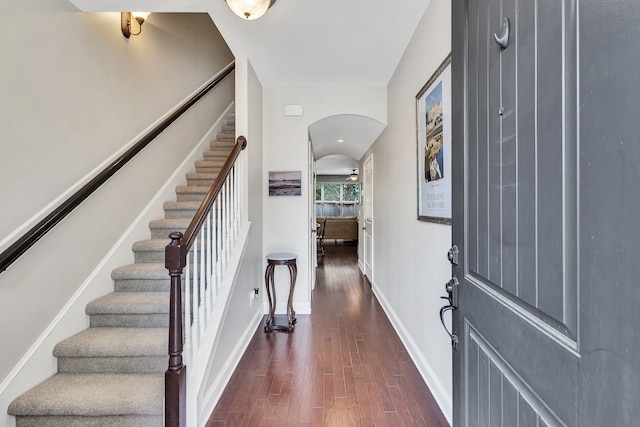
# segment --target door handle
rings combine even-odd
[[[458,337],[450,331],[448,329],[444,320],[444,316],[447,311],[455,311],[458,307],[458,292],[459,282],[456,276],[453,276],[451,280],[445,284],[445,289],[448,295],[440,297],[448,301],[448,305],[443,306],[440,310],[440,318],[442,325],[446,332],[449,336],[451,340],[451,344],[454,351],[457,351]]]
[[[449,331],[445,323],[444,316],[447,310],[448,311],[452,311],[457,309],[450,305],[445,305],[447,306],[443,306],[440,310],[440,318],[442,325],[445,330],[445,331],[449,336],[451,340],[451,344],[454,351],[458,351],[457,350],[458,337],[456,335]]]

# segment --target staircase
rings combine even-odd
[[[85,311],[90,317],[91,327],[57,344],[52,353],[58,360],[58,373],[15,399],[9,406],[8,413],[16,417],[16,427],[55,426],[75,427],[80,426],[151,426],[156,427],[164,425],[164,374],[168,365],[169,277],[164,265],[165,246],[169,243],[168,233],[178,230],[184,232],[235,144],[235,122],[232,114],[199,162],[195,163],[195,172],[186,174],[187,185],[176,187],[177,200],[164,203],[165,218],[150,222],[150,239],[133,244],[134,263],[115,269],[112,273],[115,291],[89,303]]]

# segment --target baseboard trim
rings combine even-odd
[[[416,344],[393,309],[384,296],[375,282],[372,282],[372,288],[373,292],[389,319],[393,327],[408,351],[410,356],[427,385],[444,415],[450,425],[452,425],[452,398],[443,385],[437,377],[435,372],[429,363],[424,357]]]

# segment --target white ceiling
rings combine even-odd
[[[343,176],[353,173],[351,172],[359,173],[359,166],[358,161],[346,156],[337,154],[326,156],[316,161],[316,175],[334,175]]]
[[[215,12],[211,16],[235,55],[249,58],[263,85],[281,87],[338,86],[358,86],[387,85],[412,35],[428,4],[429,0],[277,0],[274,6],[261,18],[255,21],[246,21],[233,15],[223,0],[209,0]]]
[[[364,154],[385,128],[383,124],[369,117],[347,114],[342,114],[325,118],[312,124],[309,128],[309,134],[313,145],[314,153],[317,163],[316,168],[319,175],[347,175],[358,168],[358,161]]]
[[[141,10],[156,12],[208,12],[235,56],[248,58],[263,86],[274,87],[386,86],[390,79],[430,0],[277,0],[274,6],[260,19],[253,21],[244,20],[234,15],[223,0],[68,0],[82,11],[108,11]],[[333,154],[344,155],[358,161],[383,129],[382,125],[370,119],[352,115],[329,117],[311,126],[310,131],[317,159]],[[344,145],[338,145],[337,139],[345,139]],[[149,22],[154,23],[151,15]]]

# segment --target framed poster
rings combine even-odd
[[[301,196],[301,171],[269,171],[269,196]]]
[[[416,96],[417,144],[417,190],[418,220],[423,221],[451,224],[451,85],[451,56],[450,53]]]

